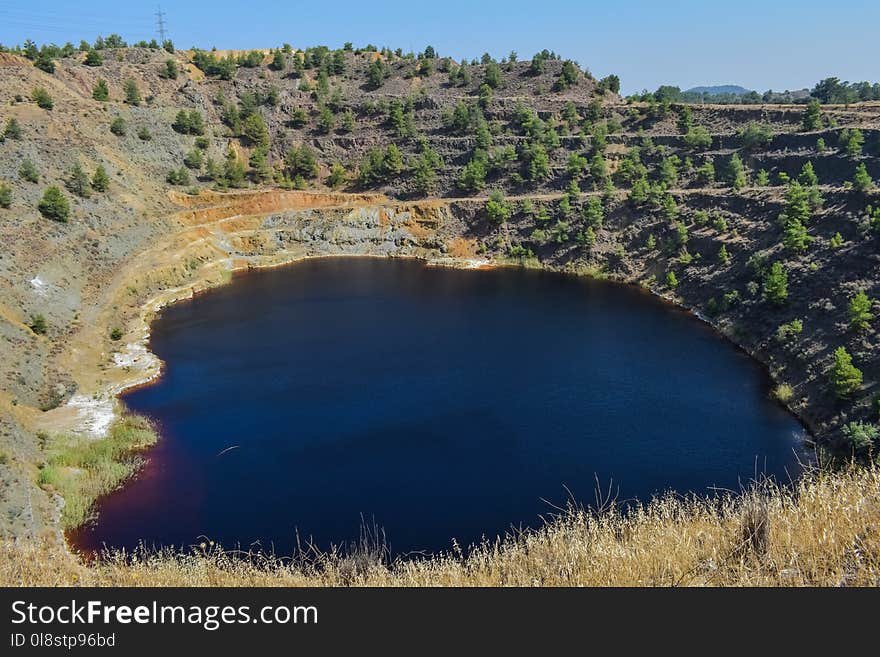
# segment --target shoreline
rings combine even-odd
[[[639,297],[668,312],[672,311],[691,322],[693,318],[700,319],[699,325],[695,325],[696,330],[703,331],[721,346],[722,342],[735,346],[741,357],[745,356],[759,378],[759,391],[775,405],[779,403],[768,393],[772,388],[772,380],[766,367],[718,330],[706,319],[684,305],[635,283],[588,275],[582,272],[568,271],[544,267],[539,269],[539,276],[543,275],[559,284],[564,284],[565,279],[603,286],[613,289],[622,284],[633,290],[636,303]],[[421,271],[424,267],[449,266],[449,263],[411,256],[378,256],[374,254],[345,255],[324,254],[299,258],[287,263],[276,263],[263,267],[250,267],[238,269],[229,282],[248,276],[248,270],[275,269],[284,267],[293,268],[309,260],[342,260],[354,258],[371,258],[375,260],[385,260],[392,259],[409,261]],[[808,429],[797,416],[786,409],[786,413],[797,420],[797,428],[781,436],[787,449],[789,444],[792,451],[796,453],[798,462],[808,463],[803,458],[806,454],[804,436],[808,433]],[[103,547],[85,546],[77,540],[81,526],[65,531],[65,539],[72,551],[89,561],[100,558]],[[484,262],[479,264],[481,269],[523,269],[515,264],[494,263],[492,267],[486,267]],[[119,493],[119,489],[138,477],[136,473],[120,487],[98,498],[95,506],[100,508],[102,498]],[[126,388],[127,391],[158,382],[161,372],[146,382]],[[458,269],[474,269],[472,261],[455,261]],[[189,296],[178,300],[192,300],[210,290],[202,289]],[[801,472],[800,468],[791,470],[799,477]],[[786,481],[785,476],[781,475],[781,481]],[[148,346],[150,338],[146,336]],[[124,400],[118,399],[124,405]]]
[[[291,248],[237,255],[229,238],[243,234],[252,237],[262,232],[274,234],[299,228],[264,224],[272,218],[282,222],[285,212],[273,212],[245,217],[233,215],[221,217],[215,227],[228,223],[244,224],[236,233],[191,233],[191,226],[185,225],[122,267],[97,316],[104,322],[91,328],[99,336],[106,336],[112,324],[106,309],[115,302],[134,315],[124,323],[124,334],[134,338],[109,353],[101,352],[102,362],[84,362],[94,370],[101,370],[101,363],[110,361],[109,370],[116,379],[101,386],[90,396],[87,391],[75,394],[59,410],[72,415],[67,426],[53,427],[56,432],[71,432],[87,439],[99,439],[113,423],[123,416],[125,392],[154,384],[162,375],[165,364],[150,349],[151,325],[160,311],[172,304],[192,299],[249,271],[290,266],[310,259],[347,257],[370,258],[402,258],[421,261],[424,265],[472,270],[485,270],[505,267],[533,269],[601,280],[632,287],[700,320],[712,333],[735,347],[760,367],[769,384],[778,384],[767,364],[678,296],[664,290],[647,286],[637,280],[603,275],[590,268],[559,267],[538,262],[528,263],[482,257],[457,257],[446,255],[435,244],[425,248],[413,234],[424,236],[422,220],[443,222],[450,207],[433,200],[430,204],[433,214],[412,218],[410,203],[392,203],[377,206],[333,208],[328,216],[321,207],[306,211],[317,213],[318,222],[331,218],[334,226],[345,228],[347,220],[364,221],[380,236],[386,236],[401,226],[408,229],[409,242],[395,243],[393,249],[405,249],[409,251],[365,252],[382,248],[361,234],[361,242],[322,243],[310,247],[300,236]],[[149,282],[158,286],[143,302],[126,305],[118,297],[128,284],[135,285],[144,274],[143,263],[148,274],[156,272],[157,278]],[[159,278],[161,267],[174,268],[186,263],[187,257],[196,258],[199,266],[190,272],[194,277],[181,285],[168,285]],[[807,418],[777,398],[776,402],[795,418],[804,430],[804,436],[796,440],[805,451],[815,443],[816,429]],[[67,531],[59,527],[64,537],[64,544],[73,552],[77,551],[67,538]],[[340,249],[336,252],[315,252],[316,249]],[[374,214],[380,218],[374,224],[369,223]],[[349,213],[334,217],[333,210]],[[156,255],[172,256],[170,262]],[[293,214],[294,222],[302,218]],[[354,246],[358,251],[346,251]],[[309,214],[307,221],[315,221]]]
[[[814,459],[809,459],[812,434],[809,425],[793,411],[770,394],[774,381],[766,365],[714,326],[709,319],[674,298],[657,292],[635,282],[594,276],[588,273],[541,266],[538,271],[580,279],[589,279],[614,285],[624,285],[666,307],[695,319],[715,338],[733,346],[739,353],[747,358],[761,373],[763,392],[797,421],[800,430],[789,437],[799,462],[803,457],[805,465],[813,465]],[[236,268],[228,282],[253,270],[271,269],[294,266],[307,260],[352,258],[401,259],[420,262],[424,267],[442,266],[463,269],[475,269],[484,270],[506,268],[521,268],[516,264],[454,259],[438,260],[415,256],[360,254],[353,255],[322,254],[298,257],[290,261]],[[156,368],[149,377],[141,377],[124,386],[119,386],[114,401],[117,407],[126,405],[122,397],[129,391],[154,384],[161,378],[164,368],[164,362],[149,350],[150,333],[149,329],[158,311],[175,303],[190,300],[219,286],[213,286],[208,288],[194,289],[187,295],[176,295],[174,299],[161,295],[151,298],[140,314],[140,318],[149,318],[148,329],[139,344],[145,348]],[[85,548],[75,539],[83,524],[64,530],[64,541],[72,552],[88,562],[100,558],[101,549]],[[95,506],[99,508],[101,499],[116,493],[141,473],[139,469],[117,487],[95,500]],[[156,297],[162,297],[165,303],[159,307],[156,302]],[[162,435],[157,431],[157,435],[160,440]]]

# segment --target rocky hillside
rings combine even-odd
[[[17,54],[0,53],[0,203],[0,298],[0,410],[5,534],[52,530],[58,510],[52,497],[36,486],[47,436],[71,431],[85,439],[101,434],[115,414],[114,392],[155,373],[157,365],[143,345],[150,313],[162,304],[227,279],[231,270],[330,253],[409,255],[452,265],[517,264],[561,269],[636,283],[694,310],[767,365],[778,384],[777,396],[805,421],[823,446],[864,459],[876,442],[880,363],[875,301],[880,295],[880,194],[880,105],[680,105],[624,102],[612,77],[602,80],[547,53],[528,62],[458,63],[432,56],[409,57],[388,52],[314,49],[231,54],[121,47],[57,58],[50,73]]]

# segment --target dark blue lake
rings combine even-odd
[[[758,365],[695,318],[635,288],[573,276],[515,269],[465,271],[428,267],[416,261],[338,258],[306,261],[284,268],[246,273],[228,285],[164,310],[152,329],[151,349],[167,363],[161,381],[125,395],[126,406],[157,421],[162,437],[142,474],[100,503],[98,522],[77,534],[80,546],[190,545],[207,536],[229,547],[259,545],[285,555],[310,539],[323,548],[357,539],[362,519],[384,528],[392,553],[450,548],[454,537],[462,546],[517,526],[535,526],[571,495],[584,504],[594,503],[595,478],[619,491],[618,499],[645,498],[668,489],[706,493],[714,487],[737,489],[760,472],[786,480],[797,475],[803,428],[769,397],[769,381]]]

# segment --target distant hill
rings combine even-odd
[[[752,90],[736,85],[719,85],[715,86],[699,86],[688,89],[683,93],[707,94],[713,96],[726,94],[741,95],[749,93]]]

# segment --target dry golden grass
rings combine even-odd
[[[541,529],[480,546],[466,556],[459,554],[386,562],[378,550],[366,547],[352,554],[317,554],[292,560],[229,554],[210,544],[195,553],[111,554],[95,565],[85,565],[62,547],[7,541],[0,543],[0,585],[242,586],[557,586],[722,586],[880,585],[880,470],[874,467],[838,473],[811,473],[788,491],[767,483],[754,486],[742,494],[714,501],[671,497],[655,500],[625,515],[613,507],[597,514],[571,509]]]

